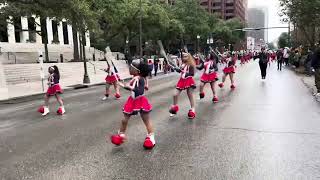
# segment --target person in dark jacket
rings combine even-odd
[[[277,52],[277,61],[278,69],[276,69],[282,71],[283,57],[283,50],[281,49],[280,48]]]
[[[312,59],[312,63],[311,64],[315,71],[315,82],[317,89],[317,96],[319,96],[320,98],[320,49],[318,48],[314,54]]]
[[[266,50],[264,49],[266,48],[262,48],[260,53],[258,57],[259,57],[259,67],[260,65],[261,75],[262,79],[266,79],[267,70],[268,62],[268,55]]]

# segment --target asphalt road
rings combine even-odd
[[[204,179],[239,180],[273,180],[320,179],[320,106],[311,96],[309,91],[295,74],[289,70],[278,72],[274,63],[269,70],[266,82],[260,79],[258,66],[256,62],[238,68],[237,77],[237,89],[231,92],[227,83],[225,89],[218,90],[220,103],[212,104],[208,86],[205,100],[199,101],[197,91],[197,118],[193,120],[187,120],[188,100],[184,94],[180,99],[180,112],[175,118],[169,118],[168,108],[172,102],[172,97],[174,86],[178,79],[177,75],[162,76],[154,79],[150,82],[150,90],[147,95],[154,107],[152,118],[156,132],[157,147],[150,151],[144,150],[142,146],[146,133],[143,123],[138,116],[131,119],[128,130],[128,141],[122,147],[115,147],[109,141],[109,136],[117,131],[122,116],[121,107],[128,95],[126,91],[121,91],[125,97],[120,100],[111,99],[105,102],[100,100],[104,87],[102,86],[68,92],[64,96],[67,113],[63,116],[58,116],[53,113],[45,117],[41,117],[36,111],[42,100],[36,100],[15,104],[0,104],[0,180],[30,179],[34,180],[113,179],[164,179],[185,180]],[[53,103],[52,112],[56,110]]]

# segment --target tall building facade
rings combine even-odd
[[[248,11],[248,21],[247,21],[249,29],[250,28],[255,28],[266,27],[267,25],[267,15],[266,11],[262,8],[249,8]],[[261,30],[257,31],[251,31],[247,32],[247,36],[250,37],[254,38],[256,43],[256,46],[260,46],[266,42],[267,40],[267,30]]]
[[[246,22],[247,16],[246,12],[247,10],[248,0],[200,0],[200,5],[209,12],[212,13],[214,13],[221,17],[221,18],[226,20],[231,19],[236,17],[240,19],[241,21]]]

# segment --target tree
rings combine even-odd
[[[278,41],[278,48],[282,48],[289,47],[289,37],[288,33],[285,32],[281,34]]]
[[[319,28],[320,24],[319,20],[320,16],[319,9],[320,11],[320,1],[318,0],[307,0],[309,1],[301,0],[280,0],[281,10],[280,14],[285,22],[289,22],[289,21],[295,25],[298,29],[300,29],[304,36],[312,47],[313,46],[315,45],[316,36],[318,36],[318,40],[320,37],[320,30]]]

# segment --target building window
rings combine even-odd
[[[227,8],[226,13],[234,13],[234,10],[232,9],[228,9]]]
[[[212,3],[212,6],[221,6],[221,2],[214,2],[216,3]]]
[[[68,29],[68,27],[67,22],[62,22],[63,28],[63,34],[64,40],[64,44],[69,44]]]
[[[36,42],[36,27],[35,18],[33,17],[28,17],[28,21],[29,37],[29,42],[33,43]]]
[[[0,42],[8,42],[8,37],[7,26],[2,26],[2,28],[0,28]],[[0,20],[3,22],[0,22],[2,24],[7,24],[6,20],[4,18]]]
[[[208,2],[201,2],[200,5],[203,6],[208,6]]]
[[[226,16],[226,20],[228,20],[234,18],[234,16]]]
[[[234,6],[234,3],[226,3],[226,6],[229,7]]]
[[[52,21],[52,28],[53,38],[52,43],[54,44],[59,43],[58,29],[58,25],[57,21],[53,20]]]

